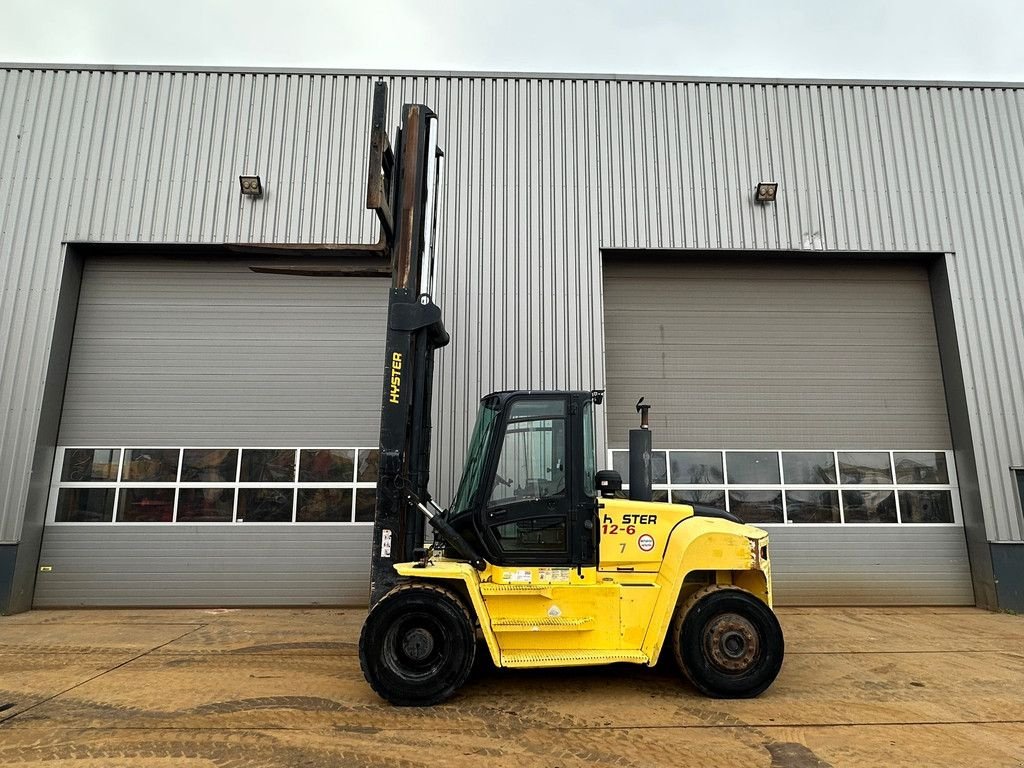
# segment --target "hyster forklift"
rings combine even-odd
[[[434,352],[449,342],[435,297],[434,246],[443,155],[438,146],[438,116],[422,104],[405,104],[393,144],[386,133],[387,87],[379,82],[374,93],[367,206],[376,211],[382,229],[376,255],[389,262],[391,275],[380,436],[380,464],[371,560],[370,610],[360,635],[359,654],[364,677],[378,694],[395,705],[432,705],[450,698],[468,678],[481,639],[496,667],[531,668],[629,663],[653,666],[666,649],[698,690],[713,697],[755,697],[773,682],[782,664],[785,642],[772,605],[768,536],[764,530],[744,524],[723,509],[651,502],[650,436],[646,406],[638,403],[642,427],[630,431],[630,498],[623,498],[620,474],[597,469],[594,411],[602,403],[601,391],[505,391],[487,395],[481,401],[460,484],[451,506],[443,510],[428,494]],[[425,521],[432,527],[432,543],[425,547]]]

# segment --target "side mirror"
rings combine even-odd
[[[609,498],[614,497],[617,492],[621,491],[622,487],[622,480],[620,474],[614,470],[601,470],[596,473],[595,478],[597,488],[601,496],[605,498]]]

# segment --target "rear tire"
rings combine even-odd
[[[757,696],[770,686],[781,669],[784,653],[784,637],[776,616],[766,604],[750,593],[737,587],[712,585],[699,590],[678,608],[670,632],[675,658],[680,669],[699,691],[713,698],[748,698]]]
[[[381,697],[397,706],[429,706],[449,699],[465,681],[473,667],[476,651],[476,640],[472,618],[463,603],[452,591],[436,585],[422,582],[402,584],[391,590],[372,608],[363,625],[359,642],[360,665],[367,682]]]

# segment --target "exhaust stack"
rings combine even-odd
[[[636,409],[640,416],[640,428],[629,430],[629,496],[631,500],[646,501],[652,501],[652,464],[651,460],[652,444],[652,434],[649,427],[649,411],[651,406],[645,403],[642,396],[636,404]]]

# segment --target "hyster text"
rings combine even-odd
[[[392,404],[398,404],[400,395],[401,381],[402,355],[400,352],[394,352],[392,356],[391,365],[390,390],[390,395],[389,402]]]

